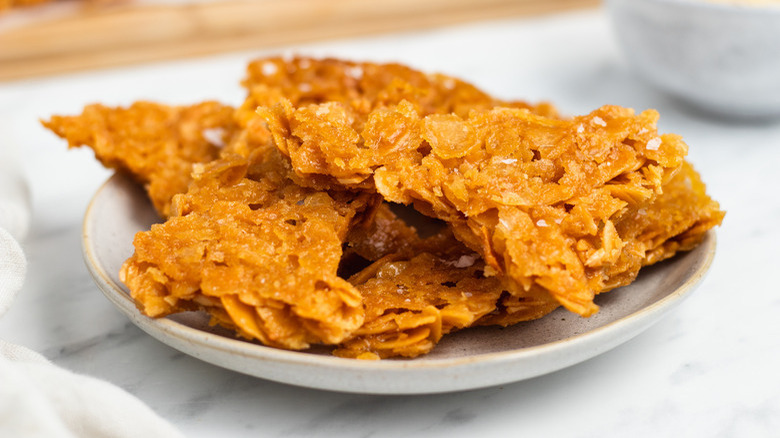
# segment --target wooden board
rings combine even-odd
[[[542,14],[596,6],[599,0],[257,0],[229,0],[223,1],[157,5],[147,3],[133,6],[132,2],[104,8],[85,8],[71,16],[54,18],[0,32],[0,81],[88,69],[126,65],[134,63],[204,55],[227,51],[271,47],[286,44],[440,26],[495,18]]]

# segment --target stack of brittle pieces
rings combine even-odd
[[[657,112],[606,106],[580,117],[563,118],[548,104],[501,101],[458,79],[438,74],[426,74],[398,64],[378,64],[298,57],[261,59],[250,63],[244,85],[249,95],[238,109],[212,101],[178,107],[140,101],[123,109],[91,104],[79,116],[54,116],[43,124],[74,146],[89,146],[104,165],[128,173],[145,186],[154,207],[165,221],[135,235],[135,251],[119,273],[141,311],[152,318],[195,309],[208,312],[214,323],[233,329],[241,336],[273,347],[301,350],[315,344],[332,346],[335,356],[366,359],[415,356],[429,352],[444,334],[472,326],[512,324],[542,317],[561,305],[584,317],[598,311],[593,296],[634,281],[640,268],[694,247],[725,215],[708,195],[697,173],[684,159],[688,148],[678,136],[656,132]],[[408,205],[428,219],[425,234],[398,215]]]

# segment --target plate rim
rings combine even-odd
[[[115,282],[95,254],[89,229],[90,219],[94,214],[96,203],[100,196],[115,179],[128,177],[117,172],[102,183],[89,202],[82,223],[82,254],[89,273],[105,297],[137,326],[159,341],[179,351],[223,368],[269,380],[301,386],[346,392],[388,394],[436,393],[478,388],[527,379],[559,370],[599,355],[631,339],[659,320],[661,316],[690,295],[706,276],[712,264],[716,252],[717,240],[715,230],[709,230],[702,241],[704,258],[679,287],[664,297],[638,310],[599,327],[569,337],[538,345],[510,350],[447,358],[432,358],[423,360],[407,359],[369,361],[314,354],[303,351],[284,350],[242,340],[229,338],[197,329],[167,318],[150,318],[140,312],[124,286]],[[312,385],[250,373],[191,354],[161,338],[162,334],[179,337],[187,342],[215,351],[231,354],[239,354],[249,359],[267,361],[280,364],[325,367],[343,371],[362,372],[379,371],[390,372],[415,370],[425,372],[433,370],[448,371],[475,365],[499,365],[552,354],[564,349],[596,343],[602,338],[625,327],[627,333],[623,338],[569,363],[519,378],[486,385],[463,385],[452,389],[442,388],[420,391],[385,391],[374,388],[358,389],[343,388],[339,385]],[[159,333],[151,333],[150,329],[157,329]]]

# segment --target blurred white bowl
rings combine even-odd
[[[638,74],[657,87],[706,111],[737,118],[752,119],[766,119],[780,117],[780,4],[767,2],[695,0],[605,0],[612,19],[616,35],[628,61]]]

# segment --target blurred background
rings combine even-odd
[[[780,329],[778,287],[774,274],[780,253],[780,204],[775,176],[780,158],[780,0],[176,0],[0,0],[0,152],[16,151],[32,195],[32,223],[24,249],[30,261],[27,282],[13,307],[0,321],[0,338],[35,349],[60,366],[113,383],[129,391],[190,437],[238,436],[451,437],[456,430],[465,436],[652,437],[776,437],[780,426]],[[127,105],[140,99],[180,105],[214,99],[238,106],[246,95],[239,85],[248,59],[279,54],[330,56],[359,61],[401,62],[414,68],[459,77],[504,100],[552,101],[565,115],[584,114],[606,103],[660,111],[659,131],[682,134],[690,148],[688,156],[728,215],[718,233],[718,251],[707,279],[689,300],[660,324],[625,345],[575,367],[529,381],[475,391],[422,397],[378,397],[312,391],[239,375],[174,352],[138,330],[98,293],[79,256],[84,211],[96,190],[110,175],[85,148],[67,151],[64,144],[40,126],[39,120],[54,114],[78,114],[86,104]]]
[[[287,46],[427,30],[479,22],[540,17],[558,13],[600,9],[608,16],[615,42],[635,74],[653,86],[705,112],[730,118],[756,120],[777,119],[780,114],[780,0],[326,0],[0,0],[0,82],[157,61],[166,61],[231,52],[265,50]]]
[[[596,7],[599,0],[326,0],[9,0],[0,0],[0,80],[14,79],[97,68],[119,66],[142,62],[211,54],[228,51],[266,48],[280,45],[436,27],[479,20],[525,16]]]

